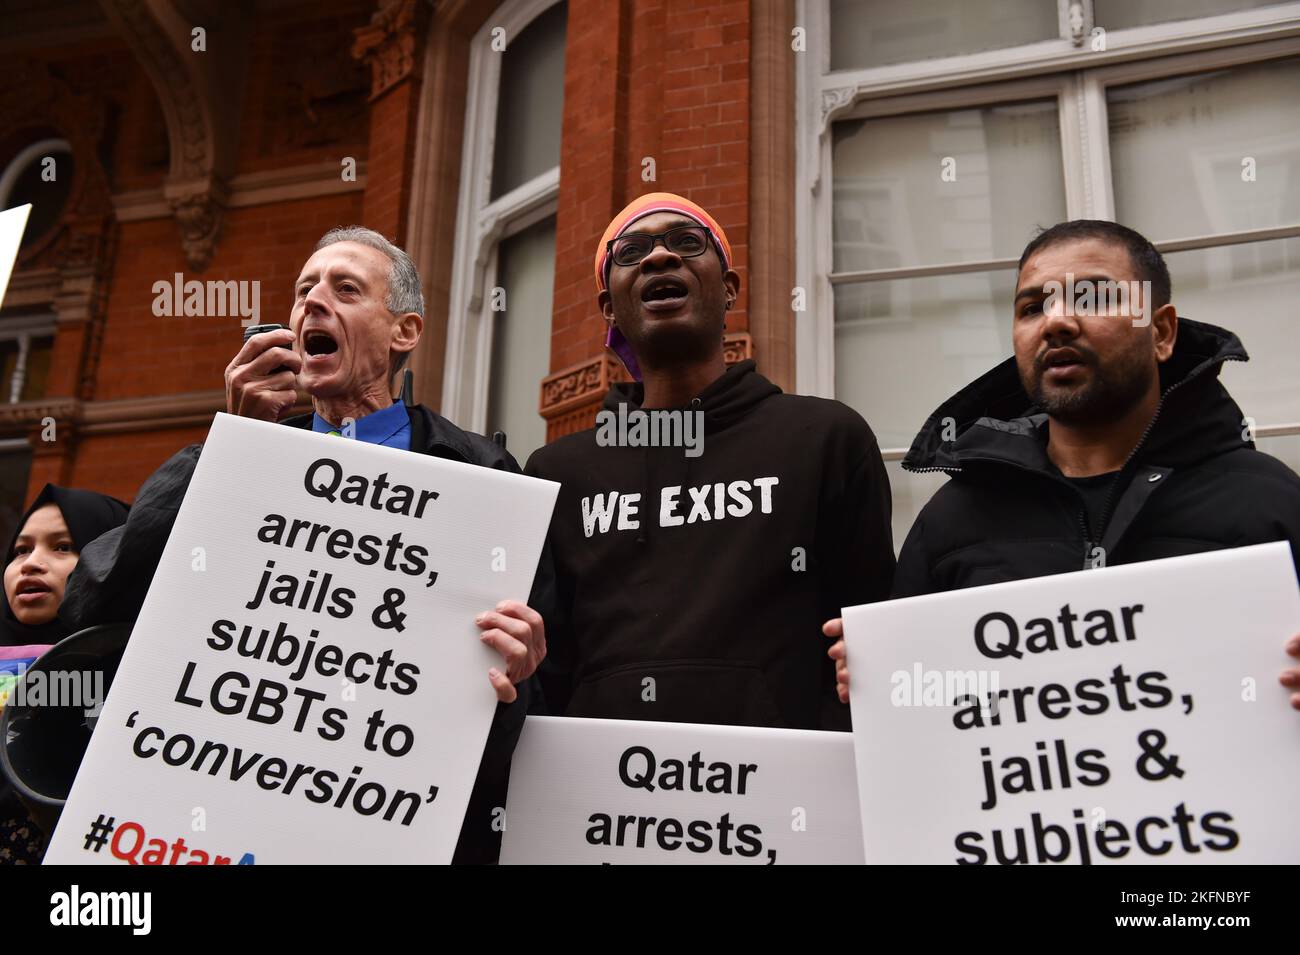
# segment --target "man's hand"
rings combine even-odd
[[[479,614],[475,621],[482,631],[479,639],[502,655],[508,672],[503,673],[495,667],[489,670],[489,679],[501,702],[512,703],[517,697],[516,684],[525,680],[535,672],[546,655],[544,622],[540,614],[518,600],[504,600],[493,610]]]
[[[292,349],[295,335],[288,328],[253,335],[243,346],[227,367],[224,374],[227,400],[227,411],[232,414],[274,422],[293,405],[296,399],[295,380],[303,365],[302,357]],[[289,370],[272,373],[283,365]]]
[[[822,628],[825,635],[835,641],[828,651],[828,656],[835,661],[836,681],[836,689],[840,701],[847,704],[849,700],[849,675],[847,665],[847,656],[846,645],[843,634],[843,618],[833,618],[825,623]]]
[[[1293,691],[1290,696],[1290,704],[1295,710],[1300,710],[1300,667],[1284,670],[1280,677],[1280,683]],[[1285,648],[1288,655],[1300,660],[1300,634],[1296,634],[1290,639]]]

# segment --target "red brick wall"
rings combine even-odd
[[[292,284],[318,237],[332,226],[361,219],[361,193],[347,193],[226,211],[223,236],[211,264],[201,273],[194,273],[186,266],[175,222],[169,219],[124,223],[109,294],[108,313],[94,398],[104,400],[221,388],[224,368],[241,344],[242,330],[239,317],[155,317],[153,283],[165,280],[170,286],[177,271],[187,280],[260,281],[260,321],[287,323],[292,300]]]
[[[333,226],[366,222],[373,201],[376,228],[393,235],[405,212],[393,179],[409,172],[401,152],[379,163],[374,200],[358,192],[227,210],[212,262],[199,274],[186,264],[177,223],[171,217],[120,223],[115,257],[107,283],[106,316],[90,398],[97,401],[147,397],[222,388],[224,368],[241,343],[240,317],[155,317],[153,284],[181,272],[184,280],[260,281],[260,319],[265,322],[287,322],[293,281],[319,235]],[[372,130],[368,66],[352,58],[353,29],[366,23],[375,7],[371,0],[350,0],[322,14],[319,3],[286,4],[264,14],[252,30],[235,175],[353,157],[363,162],[370,152],[372,131],[386,154],[414,122],[413,107],[403,98],[396,116],[387,104],[384,120]],[[94,91],[111,105],[106,131],[105,171],[114,192],[160,188],[169,169],[167,131],[154,87],[123,42],[112,37],[33,54],[47,61],[74,90]],[[70,456],[62,434],[53,447],[36,446],[28,487],[29,497],[47,480],[94,488],[130,499],[144,479],[176,449],[202,439],[205,428],[166,428],[74,437]],[[86,326],[70,325],[59,329],[46,395],[52,397],[75,395]]]
[[[404,241],[409,213],[411,173],[414,155],[415,131],[418,124],[419,82],[407,79],[384,93],[371,104],[369,155],[364,211],[364,224],[380,232],[400,245]]]

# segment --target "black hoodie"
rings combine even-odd
[[[1224,362],[1249,360],[1237,336],[1221,328],[1181,318],[1173,354],[1160,368],[1162,396],[1153,420],[1113,484],[1096,520],[1090,523],[1079,491],[1051,462],[1046,453],[1048,417],[1032,405],[1021,386],[1014,358],[1007,360],[943,403],[917,435],[902,467],[914,471],[946,470],[953,478],[924,506],[900,553],[893,595],[902,597],[1052,574],[1275,541],[1289,541],[1300,568],[1300,479],[1281,462],[1254,449],[1246,418],[1217,378]],[[957,426],[955,440],[944,440],[948,418]]]
[[[747,360],[732,367],[690,403],[704,419],[703,454],[690,458],[681,447],[600,446],[596,428],[562,438],[534,453],[525,472],[562,484],[548,539],[557,578],[554,605],[541,607],[547,624],[548,656],[540,672],[550,712],[569,716],[811,728],[848,728],[848,710],[835,697],[833,667],[820,626],[844,607],[885,598],[894,568],[889,485],[875,437],[859,414],[835,401],[784,394]],[[605,399],[606,411],[640,407],[641,385],[616,385]],[[610,508],[612,494],[633,495],[626,510]]]

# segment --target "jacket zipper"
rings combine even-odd
[[[1116,502],[1116,488],[1120,486],[1121,479],[1145,443],[1155,426],[1169,396],[1195,376],[1190,376],[1177,382],[1164,392],[1152,417],[1137,443],[1127,457],[1116,477],[1108,494],[1099,524],[1098,534],[1099,538],[1104,537],[1111,516],[1111,512]],[[1225,362],[1230,360],[1241,361],[1235,356],[1229,355],[1224,358]]]
[[[951,473],[960,473],[962,469],[960,467],[940,466],[928,466],[930,467],[906,468],[910,473],[928,473],[940,471]]]

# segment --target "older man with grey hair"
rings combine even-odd
[[[311,394],[316,414],[305,423],[291,418],[285,423],[308,426],[319,432],[337,431],[365,440],[385,432],[371,442],[410,449],[411,420],[393,398],[393,380],[418,341],[424,325],[424,303],[418,274],[408,254],[371,229],[354,226],[332,229],[321,238],[296,280],[289,328],[253,336],[230,363],[225,372],[228,412],[274,422],[296,402],[296,385]]]
[[[355,226],[332,229],[320,239],[296,280],[289,326],[251,336],[225,369],[227,409],[231,413],[467,463],[519,473],[519,465],[505,449],[479,435],[465,432],[428,408],[393,399],[394,379],[418,341],[424,326],[424,303],[418,273],[408,255],[375,231]],[[59,613],[66,624],[78,628],[137,617],[202,448],[195,444],[175,454],[140,488],[128,524],[84,548]],[[500,653],[504,662],[487,673],[499,701],[453,861],[494,861],[500,849],[496,810],[503,805],[510,760],[529,702],[532,676],[547,651],[542,617],[521,600],[507,600],[475,617],[482,641]],[[544,553],[531,603],[541,601],[554,576]],[[299,388],[311,396],[314,412],[279,420],[296,402]]]

